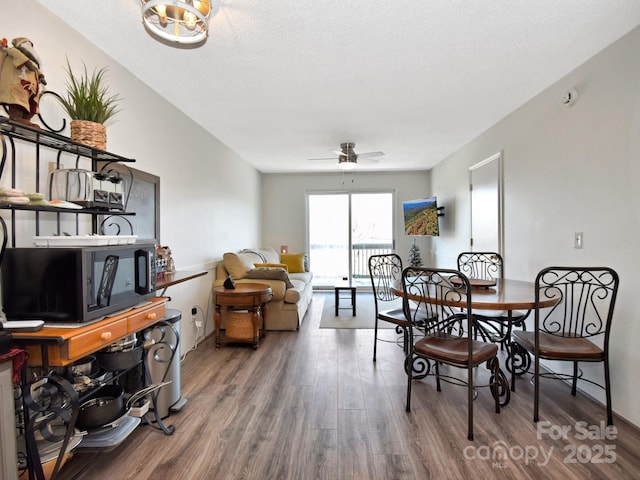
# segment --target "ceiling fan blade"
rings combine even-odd
[[[363,158],[378,157],[386,155],[381,151],[374,151],[376,152],[372,152],[358,153],[358,158]]]
[[[342,164],[347,163],[356,165],[359,158],[365,161],[376,162],[379,160],[367,160],[373,157],[380,157],[385,155],[385,153],[381,151],[367,152],[360,154],[354,151],[355,143],[343,143],[341,146],[342,150],[334,150],[333,153],[338,157],[313,158],[307,160],[314,161],[323,161],[338,160],[338,164]]]
[[[378,159],[372,158],[358,158],[358,161],[362,160],[362,163],[378,163],[379,161]]]
[[[327,157],[325,158],[313,158],[307,160],[309,161],[335,161],[339,159],[336,157]]]

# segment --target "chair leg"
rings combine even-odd
[[[609,367],[608,356],[606,356],[604,362],[605,389],[606,397],[607,421],[607,426],[613,426],[613,421],[612,406],[611,395],[610,376]]]
[[[412,374],[413,370],[412,361],[412,352],[405,357],[405,370],[407,374],[407,389],[406,408],[406,412],[411,412],[411,406],[412,382],[413,375]]]
[[[515,367],[515,360],[514,362],[516,351],[516,342],[512,341],[510,344],[509,349],[509,354],[511,358],[511,391],[515,393],[515,382],[516,378]]]
[[[378,321],[378,320],[377,316],[375,320],[374,333],[374,337],[373,356],[373,361],[376,362],[377,344]]]
[[[440,392],[441,390],[440,378],[439,371],[439,362],[435,362],[436,381],[437,391]]]
[[[573,369],[572,384],[571,395],[576,396],[577,388],[578,367],[578,362],[574,360],[573,365]]]
[[[499,361],[497,357],[494,357],[490,362],[489,366],[492,374],[493,381],[490,387],[491,392],[494,398],[495,404],[495,412],[499,414],[500,412],[500,373]]]
[[[473,383],[473,369],[469,366],[467,375],[468,385],[468,440],[473,441],[473,392],[474,388]]]
[[[408,351],[408,335],[407,328],[403,328],[403,350],[405,354],[406,355]]]
[[[534,412],[533,421],[538,423],[539,417],[539,378],[540,368],[538,355],[534,355]]]

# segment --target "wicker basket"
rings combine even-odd
[[[82,120],[72,120],[70,125],[71,133],[71,140],[78,143],[102,150],[106,150],[106,128],[104,124]]]
[[[236,310],[238,311],[230,310],[226,317],[226,330],[225,335],[227,339],[232,340],[253,341],[254,339],[252,316],[251,312],[244,310]]]

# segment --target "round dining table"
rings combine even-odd
[[[524,321],[536,306],[535,283],[526,281],[507,279],[495,279],[490,282],[470,280],[471,290],[471,306],[474,323],[484,338],[492,342],[499,343],[507,347],[507,367],[508,371],[517,370],[519,375],[528,369],[527,359],[523,359],[517,366],[509,346],[512,328],[515,324],[524,327]],[[457,290],[447,302],[446,294],[444,303],[450,306],[463,309],[467,307],[466,297]],[[558,303],[560,297],[541,297],[538,302],[540,308],[547,308],[552,307]],[[422,302],[442,302],[442,299],[419,297],[414,294],[409,294],[407,298]],[[392,291],[397,295],[403,297],[404,292],[393,287]],[[514,312],[523,310],[527,312],[521,315],[514,316]],[[499,314],[506,311],[506,315]]]
[[[535,305],[535,284],[532,282],[508,279],[495,279],[495,285],[487,284],[479,284],[475,285],[471,278],[471,303],[472,309],[500,311],[529,310],[533,309]],[[554,297],[549,298],[541,298],[539,302],[541,307],[545,308],[553,306],[557,303],[558,299]],[[449,305],[462,308],[466,308],[466,300],[464,297],[456,301],[447,302]],[[403,296],[403,291],[398,289],[393,289],[394,293],[399,296]]]

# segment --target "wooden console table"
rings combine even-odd
[[[227,289],[222,286],[214,287],[215,299],[215,313],[214,320],[216,349],[220,346],[222,342],[220,332],[222,320],[221,315],[221,310],[223,306],[230,312],[238,317],[238,323],[233,325],[227,324],[227,330],[225,334],[225,341],[253,343],[254,349],[258,348],[260,335],[264,332],[264,323],[267,316],[267,304],[273,296],[271,287],[265,284],[253,283],[237,283],[235,289]]]
[[[182,271],[178,270],[178,271],[167,273],[157,278],[156,285],[157,290],[161,291],[160,296],[165,296],[165,293],[168,287],[205,275],[209,272],[205,271]]]

